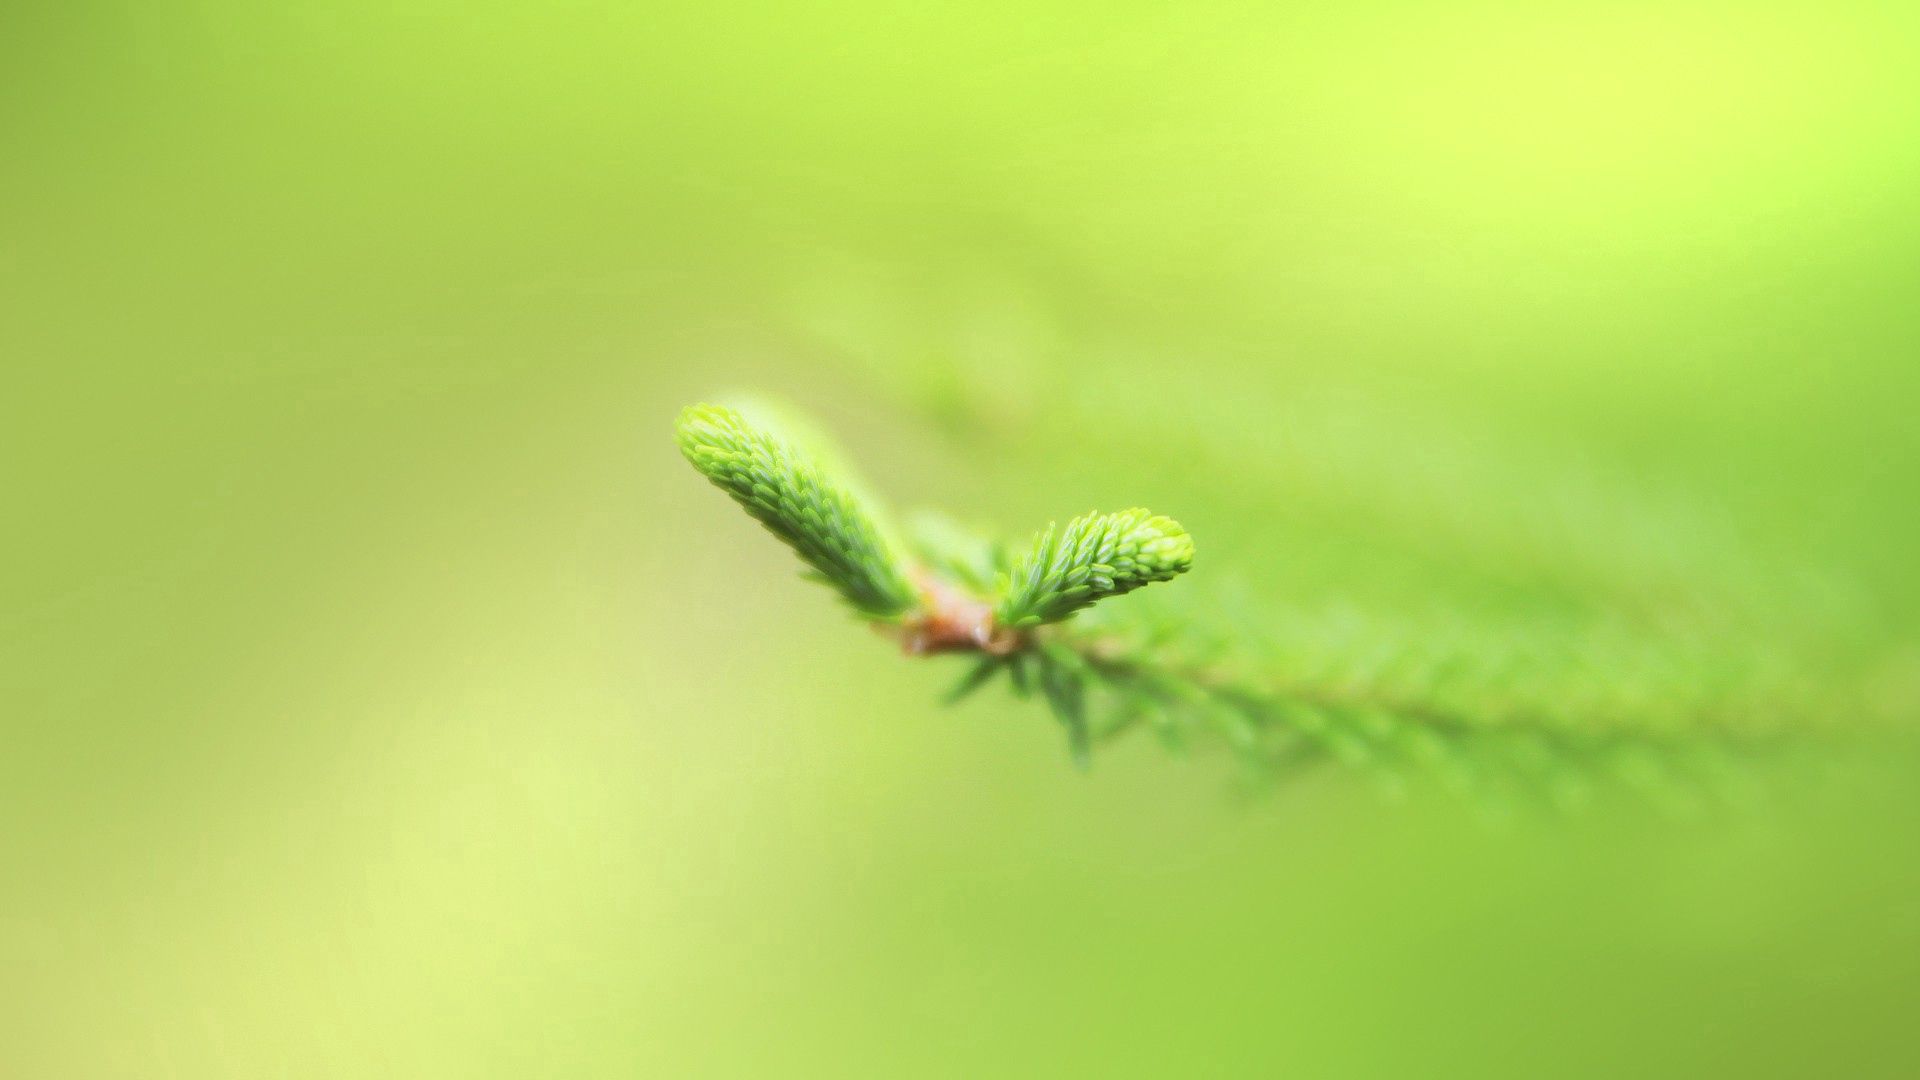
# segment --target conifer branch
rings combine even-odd
[[[678,440],[689,461],[791,548],[854,607],[896,635],[908,654],[967,653],[975,659],[945,700],[971,698],[1001,677],[1019,699],[1039,693],[1065,731],[1071,758],[1084,769],[1096,747],[1144,726],[1177,752],[1204,737],[1224,744],[1262,776],[1280,776],[1322,761],[1365,770],[1395,786],[1422,774],[1453,790],[1527,795],[1559,807],[1580,806],[1602,787],[1624,787],[1677,809],[1706,796],[1733,803],[1751,796],[1743,764],[1787,742],[1758,700],[1713,699],[1715,678],[1661,692],[1594,693],[1591,683],[1606,653],[1572,656],[1566,675],[1550,677],[1546,691],[1525,691],[1511,684],[1516,669],[1543,666],[1495,649],[1478,670],[1467,652],[1422,657],[1384,637],[1337,665],[1337,675],[1305,676],[1296,648],[1262,643],[1258,629],[1213,627],[1127,605],[1137,618],[1075,617],[1095,604],[1180,575],[1192,566],[1194,542],[1178,521],[1140,509],[1081,515],[1060,528],[1050,525],[1018,556],[936,515],[917,519],[911,546],[893,544],[873,507],[807,455],[734,409],[695,405],[681,415]],[[1529,632],[1522,646],[1531,657],[1542,647]],[[1631,672],[1633,655],[1615,666]]]

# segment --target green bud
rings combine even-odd
[[[1191,538],[1177,521],[1137,508],[1110,514],[1089,514],[1074,519],[1061,531],[1051,525],[1037,537],[1031,549],[1016,561],[1003,586],[997,617],[1001,625],[1017,629],[1059,621],[1102,599],[1123,594],[1153,582],[1167,581],[1190,568],[1194,550]]]
[[[858,611],[881,618],[896,618],[916,606],[917,596],[880,528],[848,486],[834,481],[809,457],[768,430],[757,427],[737,410],[711,405],[694,405],[681,412],[676,428],[679,446],[691,464],[798,554],[823,582],[833,587]]]

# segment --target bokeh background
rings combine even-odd
[[[1224,759],[1121,744],[1080,776],[1041,711],[992,693],[951,711],[934,703],[951,674],[861,633],[674,452],[671,419],[683,403],[741,389],[796,401],[838,431],[884,493],[1016,534],[1088,508],[1145,504],[1183,519],[1200,540],[1193,585],[1284,621],[1530,631],[1569,622],[1623,639],[1681,622],[1746,677],[1845,689],[1874,723],[1902,723],[1920,696],[1915,480],[1920,474],[1920,25],[1906,4],[256,4],[11,2],[0,16],[0,462],[7,505],[0,622],[0,1073],[15,1077],[1917,1075],[1920,816],[1904,792],[1742,822],[1507,822],[1329,773],[1246,798]]]

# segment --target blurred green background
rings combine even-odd
[[[1019,533],[1088,508],[1145,504],[1185,520],[1201,546],[1192,583],[1282,620],[1317,611],[1354,623],[1678,636],[1783,694],[1839,686],[1878,722],[1909,720],[1920,694],[1915,478],[1920,472],[1920,23],[1909,4],[765,5],[10,3],[0,19],[0,449],[8,513],[0,591],[0,1075],[23,1077],[1905,1075],[1920,1073],[1920,818],[1909,795],[1738,824],[1487,823],[1454,803],[1393,800],[1333,774],[1240,801],[1224,761],[1129,743],[1077,775],[1043,713],[993,694],[948,712],[933,703],[951,671],[903,661],[794,576],[791,561],[683,464],[669,435],[679,405],[737,389],[782,395],[821,415],[891,497]]]

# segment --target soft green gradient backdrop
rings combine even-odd
[[[1911,800],[1743,827],[1486,826],[1449,804],[1392,805],[1343,776],[1239,803],[1221,761],[1171,761],[1146,739],[1075,775],[1041,712],[994,699],[939,711],[946,671],[902,662],[793,577],[791,562],[677,459],[668,429],[680,404],[738,387],[783,394],[822,414],[890,495],[1020,531],[1091,506],[1147,505],[1181,517],[1201,542],[1195,581],[1236,582],[1259,603],[1507,619],[1704,607],[1805,667],[1856,681],[1895,718],[1918,698],[1915,476],[1920,476],[1920,32],[1910,4],[1234,5],[23,4],[0,14],[0,467],[7,510],[0,610],[0,1075],[27,1077],[1916,1075],[1920,881]]]

